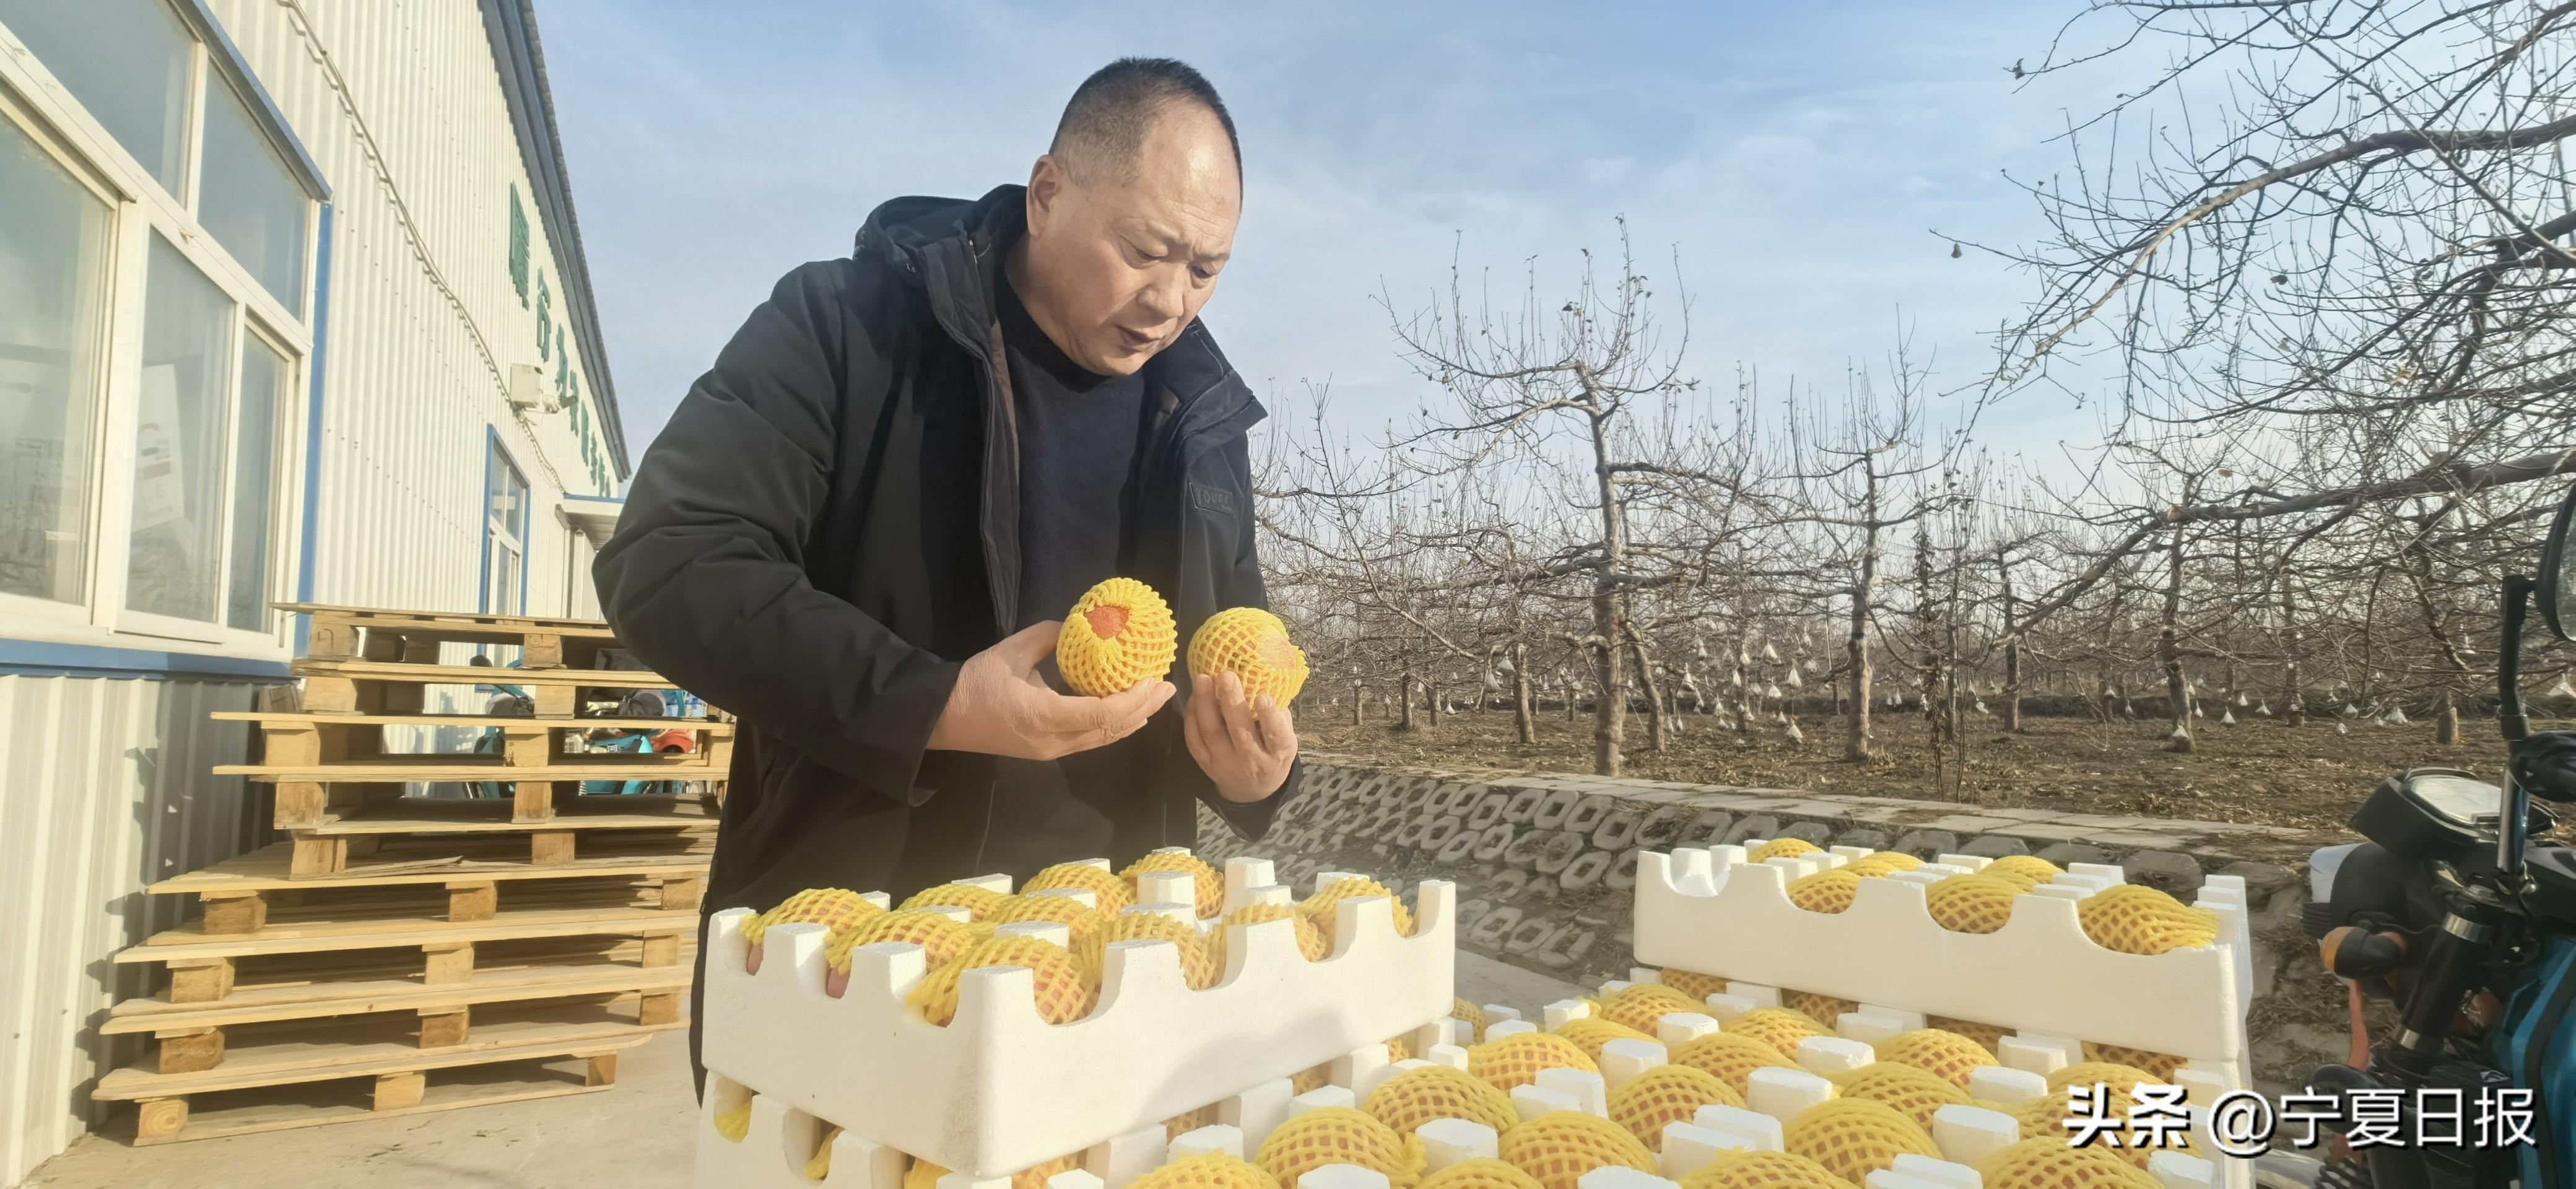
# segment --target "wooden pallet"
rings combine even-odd
[[[374,857],[387,840],[472,835],[511,835],[523,838],[532,865],[563,865],[578,859],[577,834],[640,831],[713,832],[719,820],[709,799],[702,796],[555,796],[546,801],[547,813],[540,818],[521,800],[404,798],[375,802],[329,821],[293,830],[290,875],[324,875],[345,871],[352,860]]]
[[[580,714],[582,690],[652,690],[672,688],[671,681],[645,670],[503,668],[418,662],[308,659],[295,662],[291,670],[304,680],[301,705],[307,713],[409,715],[422,713],[428,687],[506,684],[527,688],[534,705],[534,718],[571,719]]]
[[[164,1075],[137,1067],[110,1072],[92,1093],[97,1100],[138,1102],[134,1142],[139,1146],[391,1117],[596,1091],[614,1085],[618,1053],[644,1043],[657,1028],[628,1027],[592,1035],[538,1036],[525,1043],[468,1050],[401,1050],[399,1056],[350,1049],[318,1067],[286,1072],[246,1073],[222,1069],[192,1074]],[[324,1050],[343,1047],[328,1039],[311,1042]]]
[[[277,610],[312,616],[307,655],[315,659],[367,659],[383,661],[435,661],[439,644],[498,645],[520,647],[523,669],[598,667],[601,652],[617,647],[613,631],[599,621],[443,612],[404,611],[279,602]]]
[[[273,904],[336,888],[570,879],[622,874],[661,881],[669,900],[671,884],[685,882],[688,902],[693,907],[711,858],[713,839],[702,830],[625,832],[584,846],[580,856],[570,862],[535,864],[525,839],[479,834],[450,834],[382,840],[373,853],[330,873],[297,874],[293,863],[294,843],[284,841],[147,887],[155,894],[192,893],[221,900],[262,893]]]
[[[429,983],[420,960],[399,958],[391,951],[346,951],[245,958],[238,963],[234,983],[221,998],[192,1000],[179,996],[176,984],[154,995],[117,1003],[100,1030],[108,1034],[157,1032],[172,1028],[214,1027],[574,995],[624,994],[686,989],[695,939],[682,933],[674,944],[661,938],[582,937],[482,944],[472,969],[460,980]]]
[[[394,883],[347,881],[317,884],[306,881],[227,881],[202,874],[166,882],[169,892],[196,892],[202,912],[194,924],[201,937],[213,938],[263,935],[313,920],[354,927],[435,917],[457,924],[492,920],[505,908],[512,911],[642,903],[667,911],[695,911],[701,902],[706,868],[702,861],[629,872],[583,869],[575,875],[542,883],[468,876]]]
[[[450,920],[441,915],[380,916],[362,920],[307,919],[269,922],[250,932],[211,935],[197,921],[161,932],[114,955],[117,964],[160,964],[170,971],[168,986],[161,997],[173,1005],[224,1003],[243,990],[259,991],[285,981],[341,978],[355,970],[361,979],[401,978],[425,986],[452,986],[472,982],[489,954],[506,968],[516,956],[509,943],[573,939],[632,940],[640,966],[665,967],[677,964],[699,926],[696,910],[598,898],[586,904],[561,898],[498,911],[482,919]]]
[[[211,1006],[170,1006],[160,1011],[111,1018],[103,1033],[148,1033],[155,1038],[153,1072],[168,1075],[217,1070],[249,1054],[275,1054],[280,1038],[301,1038],[319,1022],[374,1029],[365,1035],[381,1040],[399,1033],[421,1050],[476,1045],[494,1029],[534,1018],[559,1022],[632,1015],[637,1026],[667,1026],[680,1019],[679,1002],[690,981],[689,969],[676,963],[668,946],[659,966],[574,968],[483,983],[423,985],[402,994],[372,999],[286,1000],[261,995],[258,1002],[241,1002],[238,995]]]
[[[218,775],[239,775],[274,786],[273,826],[282,830],[316,826],[372,803],[401,794],[405,782],[477,781],[512,784],[520,820],[545,821],[566,783],[587,780],[663,780],[714,782],[725,780],[734,745],[736,724],[695,718],[617,718],[546,720],[487,715],[411,714],[358,715],[299,712],[217,712],[217,720],[250,722],[259,726],[263,747],[259,763],[218,766]],[[500,749],[490,752],[388,753],[384,736],[386,727],[445,727],[497,732]],[[627,731],[684,731],[693,736],[692,751],[672,754],[567,751],[575,736],[600,728]]]

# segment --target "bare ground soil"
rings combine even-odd
[[[2162,722],[2025,717],[2023,733],[2007,734],[1998,717],[1972,717],[1963,778],[1954,797],[1939,793],[1919,713],[1874,715],[1875,757],[1864,765],[1842,762],[1844,720],[1830,717],[1803,720],[1804,742],[1794,742],[1775,724],[1749,735],[1720,730],[1709,716],[1676,716],[1664,753],[1650,751],[1644,715],[1630,715],[1624,775],[1661,780],[1968,802],[1985,805],[2261,824],[2341,832],[2353,810],[2383,778],[2411,767],[2453,766],[2499,781],[2505,750],[2492,721],[2463,720],[2460,746],[2439,747],[2430,721],[2385,726],[2316,718],[2295,729],[2275,718],[2254,717],[2231,727],[2204,720],[2191,755],[2170,752]],[[1594,727],[1588,715],[1569,723],[1561,709],[1539,715],[1537,743],[1518,743],[1508,710],[1443,715],[1436,727],[1418,710],[1413,731],[1390,726],[1384,707],[1371,707],[1369,720],[1354,727],[1348,706],[1308,707],[1297,723],[1303,747],[1373,763],[1536,772],[1590,772]]]

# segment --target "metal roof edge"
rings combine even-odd
[[[538,37],[532,0],[479,0],[487,33],[539,214],[547,230],[564,299],[576,325],[576,338],[595,393],[616,474],[622,480],[632,476],[630,457],[596,310]]]

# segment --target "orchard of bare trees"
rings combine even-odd
[[[2428,763],[2494,709],[2498,588],[2505,573],[2530,569],[2549,512],[2576,471],[2576,180],[2566,161],[2576,121],[2576,3],[2248,3],[2095,3],[2011,69],[2024,83],[2090,69],[2157,67],[2149,85],[2067,125],[2060,172],[2023,185],[2047,233],[2027,245],[1923,239],[1926,250],[2005,257],[2033,278],[2026,306],[2000,311],[1989,358],[1938,363],[1881,330],[1837,377],[1772,377],[1739,346],[1693,343],[1685,262],[1636,246],[1648,229],[1617,226],[1568,292],[1461,263],[1435,296],[1381,298],[1422,400],[1400,417],[1338,409],[1322,390],[1275,426],[1259,466],[1274,596],[1315,662],[1300,714],[1430,730],[1444,713],[1510,714],[1525,742],[1547,716],[1583,719],[1601,774],[1685,731],[1757,733],[1860,763],[1872,759],[1890,716],[1914,716],[1938,779],[1955,790],[1972,735],[2066,714],[2152,734],[2177,753],[2220,747],[2214,729],[2260,718],[2324,733],[2405,726],[2420,731]],[[1987,413],[2029,401],[2078,402],[2099,412],[2101,439],[2065,457],[2017,458],[1988,443]],[[2576,715],[2575,651],[2532,644],[2523,672],[2538,714]]]

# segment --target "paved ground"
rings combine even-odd
[[[668,1033],[620,1057],[620,1086],[608,1092],[494,1107],[136,1149],[111,1136],[91,1135],[37,1171],[24,1185],[60,1189],[284,1189],[310,1185],[365,1185],[373,1189],[462,1186],[525,1187],[615,1186],[619,1189],[678,1189],[688,1186],[693,1160],[695,1110],[683,1037]],[[1474,1002],[1510,1004],[1535,1019],[1543,1004],[1582,992],[1573,985],[1462,951],[1457,991]]]

